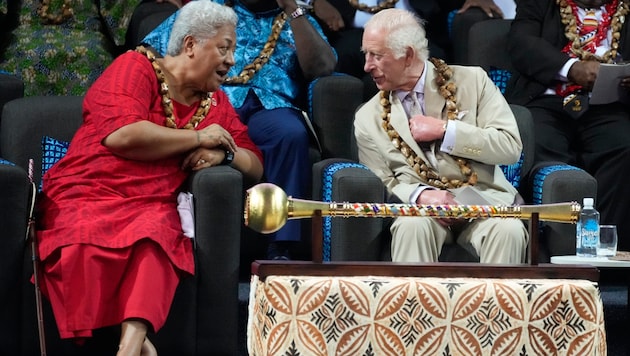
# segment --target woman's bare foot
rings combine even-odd
[[[141,351],[141,356],[157,356],[157,351],[155,347],[148,338],[145,338]]]

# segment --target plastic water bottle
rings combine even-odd
[[[599,239],[599,225],[600,213],[593,207],[594,198],[584,198],[582,208],[577,225],[576,248],[576,252],[577,256],[590,257],[596,257],[596,250]]]

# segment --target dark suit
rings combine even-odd
[[[509,102],[525,105],[531,110],[535,122],[536,144],[536,159],[562,161],[581,167],[594,176],[598,180],[597,207],[601,214],[601,223],[616,224],[619,230],[619,248],[625,250],[630,249],[630,172],[630,141],[627,137],[630,132],[630,111],[627,106],[619,103],[603,105],[593,105],[577,120],[570,117],[562,108],[562,98],[557,95],[544,95],[545,91],[556,86],[555,77],[570,57],[561,51],[568,42],[555,0],[524,0],[519,3],[516,17],[509,32],[508,47],[516,71],[506,94]],[[619,52],[624,59],[630,59],[630,47],[628,43],[630,27],[626,24],[622,27]]]

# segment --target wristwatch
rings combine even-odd
[[[310,10],[313,8],[313,3],[314,5],[315,0],[296,0],[296,4],[300,7]]]
[[[290,15],[292,19],[295,19],[307,14],[307,10],[306,9],[302,7],[300,7],[296,8]]]
[[[224,159],[221,163],[221,165],[228,165],[228,166],[232,164],[234,157],[234,152],[230,150],[225,150],[225,155]]]

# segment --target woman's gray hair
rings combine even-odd
[[[235,27],[238,19],[233,9],[227,6],[221,5],[209,0],[190,1],[180,9],[171,31],[170,38],[168,43],[167,54],[173,56],[177,56],[182,51],[183,41],[186,36],[189,35],[202,42],[214,36],[218,33],[219,29],[227,25]]]
[[[423,20],[413,13],[402,9],[391,8],[380,11],[369,19],[364,28],[376,29],[381,32],[386,34],[385,45],[392,51],[395,58],[400,58],[405,55],[406,48],[410,46],[421,60],[425,60],[429,58],[428,42]]]

